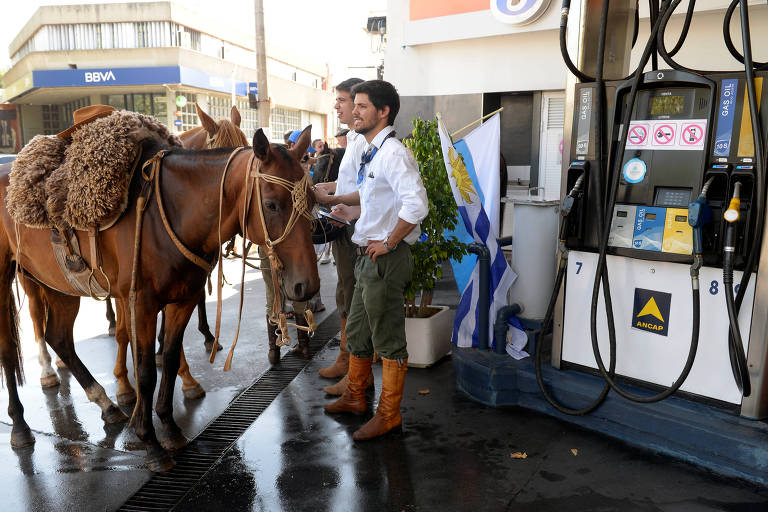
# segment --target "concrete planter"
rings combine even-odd
[[[446,355],[450,353],[452,348],[451,340],[455,311],[446,306],[429,306],[438,311],[430,317],[424,318],[405,318],[405,325],[408,355],[408,367],[429,367]]]

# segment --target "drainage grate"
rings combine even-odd
[[[208,424],[204,430],[182,451],[175,456],[176,466],[167,473],[154,474],[119,510],[124,511],[166,511],[174,507],[186,494],[214,465],[229,448],[273,401],[277,396],[299,373],[309,362],[289,353],[282,358],[280,365],[270,369],[249,387],[233,400],[224,412]],[[329,341],[339,330],[339,316],[333,313],[318,326],[318,330],[310,343],[310,348],[313,355]]]

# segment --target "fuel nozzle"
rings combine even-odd
[[[732,224],[740,220],[740,195],[742,184],[741,182],[736,182],[734,186],[733,196],[730,201],[728,208],[724,213],[724,218],[727,222]]]
[[[577,199],[580,199],[582,195],[581,189],[585,178],[586,168],[582,167],[583,170],[568,193],[563,199],[560,213],[563,218],[560,228],[559,241],[559,251],[562,255],[566,255],[567,251],[565,245],[565,239],[569,222],[568,217]]]
[[[695,261],[701,258],[703,252],[702,229],[705,224],[711,219],[711,211],[706,198],[708,190],[715,177],[710,177],[704,185],[697,199],[689,204],[688,211],[688,223],[693,229],[693,252]]]

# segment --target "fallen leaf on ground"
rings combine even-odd
[[[578,449],[574,449],[576,448],[570,450],[573,455],[576,456],[578,455]]]
[[[525,459],[528,457],[526,452],[515,452],[510,454],[510,457],[514,459]]]
[[[417,392],[421,395],[425,395],[430,394],[430,389],[421,389]]]

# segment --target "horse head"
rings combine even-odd
[[[310,143],[311,125],[303,130],[295,146],[290,150],[281,145],[271,144],[260,128],[253,137],[253,153],[259,163],[250,210],[247,227],[248,233],[258,233],[262,240],[250,237],[253,242],[268,248],[272,246],[280,261],[283,293],[291,300],[308,300],[320,289],[316,258],[311,239],[312,227],[312,209],[314,205],[314,196],[311,189],[311,181],[298,162]],[[267,233],[264,235],[262,226],[266,226]]]

